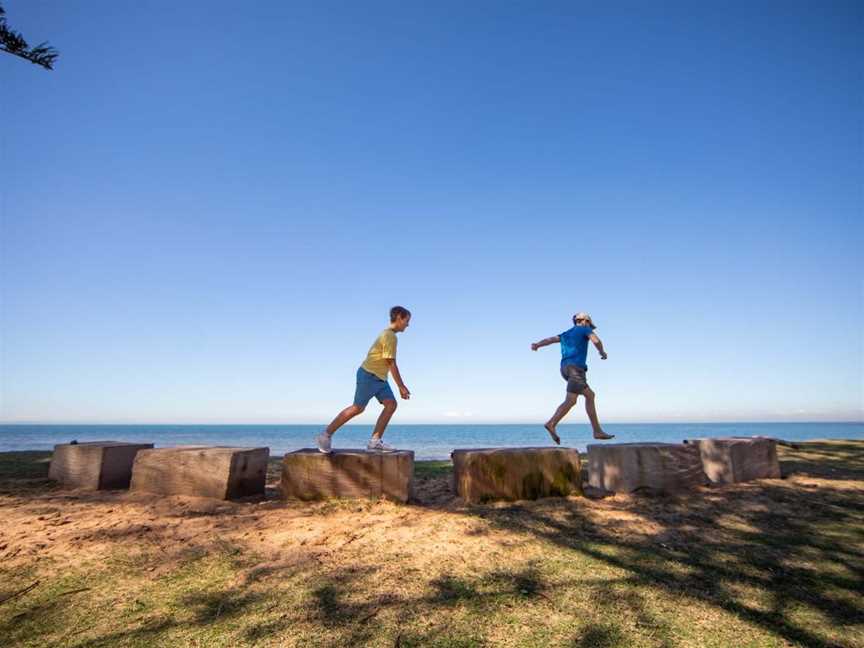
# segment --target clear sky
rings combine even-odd
[[[412,394],[393,422],[544,421],[563,395],[557,346],[531,353],[530,342],[565,330],[574,311],[590,311],[610,356],[604,363],[591,348],[588,374],[602,419],[611,421],[860,420],[864,417],[864,193],[864,89],[864,5],[860,2],[260,2],[3,0],[9,23],[33,43],[48,41],[62,53],[53,73],[0,53],[0,254],[1,422],[324,422],[352,400],[355,370],[396,303],[412,308],[415,319],[400,339],[399,364]],[[379,408],[371,406],[358,422],[372,422]]]

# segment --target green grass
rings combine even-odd
[[[32,480],[47,479],[51,455],[50,451],[22,451],[0,453],[0,481],[4,481],[16,479],[25,479]]]
[[[55,487],[48,479],[48,471],[50,463],[51,452],[43,451],[0,452],[0,494],[12,494],[24,492],[36,492],[49,490]]]
[[[452,461],[416,461],[414,465],[414,471],[415,477],[422,478],[426,478],[447,477],[451,475],[453,470]]]
[[[799,646],[864,648],[864,442],[804,443],[800,450],[784,450],[782,468],[788,479],[766,481],[678,497],[637,497],[615,506],[575,498],[430,510],[373,503],[357,507],[316,505],[298,509],[304,525],[331,514],[350,522],[352,515],[381,514],[379,524],[392,523],[400,544],[380,543],[378,556],[359,540],[325,553],[294,543],[278,557],[260,554],[244,542],[221,542],[185,549],[171,556],[149,543],[96,555],[70,565],[48,558],[10,565],[0,562],[0,598],[39,580],[38,588],[0,605],[0,646],[133,646],[512,646],[754,648]],[[0,483],[12,487],[29,479],[44,484],[44,453],[0,454]],[[423,480],[449,480],[451,462],[417,462],[414,475]],[[463,550],[448,551],[449,536],[434,539],[440,529],[464,527]],[[0,507],[25,504],[38,491],[24,490],[0,499]],[[413,542],[438,552],[431,561],[407,552]]]

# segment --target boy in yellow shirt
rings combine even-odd
[[[315,438],[318,449],[323,453],[331,453],[331,441],[333,433],[348,421],[363,412],[366,406],[374,395],[384,407],[376,423],[372,436],[367,445],[368,451],[391,451],[395,449],[382,441],[384,431],[397,407],[397,402],[387,380],[388,372],[393,374],[402,399],[410,399],[410,392],[403,382],[396,362],[397,334],[402,332],[410,325],[411,313],[405,307],[395,306],[390,311],[390,325],[379,335],[370,348],[366,359],[358,370],[354,402],[339,413],[325,430]]]

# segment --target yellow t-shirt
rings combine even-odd
[[[383,380],[387,380],[389,367],[385,360],[388,359],[395,359],[397,346],[397,337],[393,329],[387,328],[379,335],[370,348],[366,358],[362,365],[362,368]]]

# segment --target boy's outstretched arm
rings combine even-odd
[[[531,349],[536,352],[539,348],[560,342],[560,336],[553,336],[539,341],[531,344]]]
[[[604,349],[603,344],[599,337],[595,334],[592,333],[589,338],[594,345],[597,349],[600,355],[601,359],[605,360],[608,357]]]
[[[390,371],[399,390],[401,398],[406,400],[410,398],[410,392],[403,381],[396,362],[395,359],[386,359]]]

